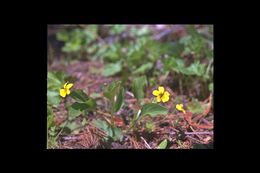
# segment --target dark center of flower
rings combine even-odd
[[[160,99],[164,94],[165,93],[160,93],[159,95]]]

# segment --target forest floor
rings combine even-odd
[[[50,71],[65,71],[70,77],[71,75],[74,84],[73,89],[83,89],[86,94],[95,98],[97,103],[97,107],[96,111],[91,112],[87,115],[81,115],[75,119],[75,122],[80,124],[83,121],[87,121],[84,127],[69,134],[63,133],[59,135],[57,140],[58,144],[57,148],[64,149],[108,148],[115,149],[156,149],[161,142],[165,139],[168,141],[167,148],[172,149],[213,148],[213,141],[214,137],[213,132],[214,117],[213,110],[213,97],[211,93],[205,100],[200,101],[201,104],[207,105],[202,114],[193,114],[188,111],[185,113],[179,112],[173,107],[177,94],[166,85],[165,87],[171,94],[170,100],[163,105],[169,109],[168,115],[153,117],[147,116],[140,122],[137,130],[126,132],[134,115],[139,109],[137,102],[133,95],[128,88],[126,88],[125,99],[125,105],[117,112],[115,122],[117,126],[122,130],[124,135],[122,141],[110,142],[105,142],[101,139],[106,136],[105,132],[93,125],[93,121],[97,119],[105,120],[111,118],[110,113],[106,111],[109,103],[107,99],[103,96],[102,87],[107,85],[113,81],[118,80],[118,77],[105,77],[100,74],[103,67],[103,63],[98,61],[75,61],[66,67],[60,63],[53,63],[49,68]],[[64,103],[61,103],[56,110],[54,109],[55,123],[56,127],[62,124],[69,117],[66,109]],[[147,87],[145,91],[146,98],[142,101],[149,102],[153,97],[152,92],[154,88]],[[183,95],[178,95],[184,105],[190,102],[190,97]],[[152,121],[154,125],[151,131],[146,129],[146,122],[150,122]],[[127,84],[130,86],[130,79]]]

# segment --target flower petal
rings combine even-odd
[[[157,96],[157,102],[160,102],[161,101],[161,97],[159,96]]]
[[[66,88],[68,82],[67,81],[64,85],[64,88]]]
[[[64,89],[60,89],[60,95],[61,97],[65,97],[66,95],[66,90]]]
[[[68,89],[66,89],[66,93],[67,95],[70,94],[70,90]]]
[[[169,95],[166,95],[164,94],[161,99],[162,99],[162,102],[165,103],[165,102],[169,101]]]
[[[158,90],[154,90],[153,93],[154,96],[158,96],[159,95],[159,91]]]
[[[73,85],[74,84],[70,83],[66,85],[66,89],[70,89]]]
[[[170,96],[170,94],[167,90],[166,92],[165,90],[164,95],[166,95]]]
[[[187,113],[186,112],[183,108],[183,104],[177,104],[176,107],[176,109],[183,112],[183,113]]]
[[[181,104],[177,104],[176,107],[177,110],[181,110],[182,108]]]
[[[164,87],[160,86],[158,88],[160,94],[163,94],[164,92]]]

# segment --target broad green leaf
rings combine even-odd
[[[91,98],[89,99],[85,102],[88,108],[85,110],[90,111],[94,111],[95,110],[97,105],[96,106],[96,101],[93,99]]]
[[[197,61],[197,62],[194,63],[190,65],[187,69],[188,70],[190,74],[194,75],[201,76],[204,74],[205,74],[205,65],[203,64],[199,64],[201,63]]]
[[[116,112],[123,106],[125,93],[124,90],[124,88],[122,87],[120,87],[117,94],[115,95],[114,100],[115,101],[113,106],[114,108],[114,112]]]
[[[85,103],[82,103],[76,102],[74,103],[70,106],[74,109],[82,111],[87,109],[88,107],[89,106]]]
[[[209,86],[209,91],[211,91],[212,93],[214,86],[213,88],[213,83],[210,83]]]
[[[120,81],[116,81],[118,82],[113,82],[107,86],[104,92],[104,96],[110,100],[112,102],[113,100],[117,90],[121,83]]]
[[[164,115],[168,113],[168,112],[167,108],[164,107],[154,103],[147,103],[149,104],[145,104],[142,108],[141,111],[141,115],[139,116],[150,115],[153,117],[157,116],[158,115]]]
[[[50,136],[54,136],[58,133],[57,132],[56,126],[51,126],[49,130],[50,131],[48,131]]]
[[[188,35],[183,37],[182,37],[179,42],[180,43],[185,45],[189,44],[189,43],[192,38],[190,35]]]
[[[146,63],[142,65],[133,72],[133,74],[144,74],[153,67],[153,64],[151,62],[147,62],[149,63]]]
[[[81,125],[76,123],[75,121],[71,122],[70,122],[65,126],[71,130],[69,131],[73,131],[78,128],[82,126]]]
[[[104,130],[107,130],[108,126],[106,122],[102,120],[98,119],[96,120],[94,120],[93,124],[97,127]]]
[[[116,63],[110,63],[106,65],[105,66],[102,73],[104,76],[111,76],[116,74],[122,70],[122,66],[120,62]]]
[[[76,40],[72,42],[67,42],[63,48],[62,46],[62,51],[65,52],[75,52],[79,51],[81,47],[81,43],[80,42],[82,41],[78,40]]]
[[[165,149],[167,146],[167,139],[166,139],[162,141],[157,148],[158,149]]]
[[[69,120],[71,120],[79,116],[82,112],[81,110],[73,108],[76,106],[74,105],[75,106],[72,105],[68,107]]]
[[[48,117],[47,115],[47,129],[49,129],[51,125],[52,125],[54,121],[53,122],[54,118],[54,115],[51,107],[49,105],[47,108]]]
[[[47,92],[47,104],[57,107],[56,106],[60,105],[59,104],[61,99],[58,92],[57,91],[53,91],[49,90]]]
[[[65,77],[64,73],[60,72],[48,72],[48,77],[47,88],[51,90],[59,90],[64,84],[64,75]]]
[[[82,127],[83,126],[85,125],[89,122],[84,118],[81,123]]]
[[[69,40],[69,35],[67,31],[63,29],[59,31],[58,31],[56,35],[57,40],[66,42],[67,41]]]
[[[123,137],[123,134],[120,128],[115,128],[114,131],[115,132],[115,136],[113,138],[114,140],[118,140],[122,141]]]
[[[121,81],[116,81],[118,82],[113,82],[108,86],[106,88],[104,92],[104,96],[108,98],[112,104],[113,111],[116,112],[121,108],[124,102],[124,98],[125,92],[123,87],[121,87]]]
[[[113,25],[109,31],[109,34],[112,35],[116,35],[122,33],[124,30],[125,32],[125,30],[127,26],[125,25]]]
[[[90,94],[90,97],[93,98],[100,98],[101,96],[101,94],[99,93],[93,92],[95,93]]]
[[[140,76],[142,77],[135,78],[133,81],[133,87],[132,85],[134,96],[139,100],[143,98],[144,98],[144,88],[147,84],[147,81],[145,76]]]
[[[72,91],[70,95],[70,96],[78,102],[86,102],[88,100],[88,96],[85,94],[83,90],[78,89],[73,91]]]
[[[91,99],[90,99],[85,102],[76,102],[74,103],[70,106],[72,111],[74,114],[78,114],[79,113],[74,111],[74,110],[85,111],[83,110],[91,111],[89,110],[94,110],[96,108],[96,104],[95,100]]]
[[[198,100],[193,98],[192,101],[193,102],[188,103],[187,106],[190,111],[194,114],[198,114],[203,112],[203,108],[199,101]]]
[[[93,124],[98,128],[102,129],[108,136],[113,137],[113,132],[111,128],[105,121],[98,119],[99,120],[94,120]]]
[[[150,133],[151,132],[154,130],[155,126],[156,125],[152,122],[148,122],[146,123],[146,127]]]

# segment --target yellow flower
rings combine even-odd
[[[70,88],[74,85],[72,83],[66,84],[68,83],[67,81],[64,85],[64,88],[62,89],[60,89],[60,96],[62,97],[66,97],[66,95],[70,94]]]
[[[154,90],[153,93],[153,95],[157,97],[157,102],[161,102],[161,101],[165,103],[165,102],[169,101],[169,99],[170,93],[167,91],[165,91],[164,87],[160,86],[159,85],[158,90]]]
[[[177,104],[176,107],[176,109],[183,112],[183,113],[187,113],[186,112],[183,108],[183,104]]]

